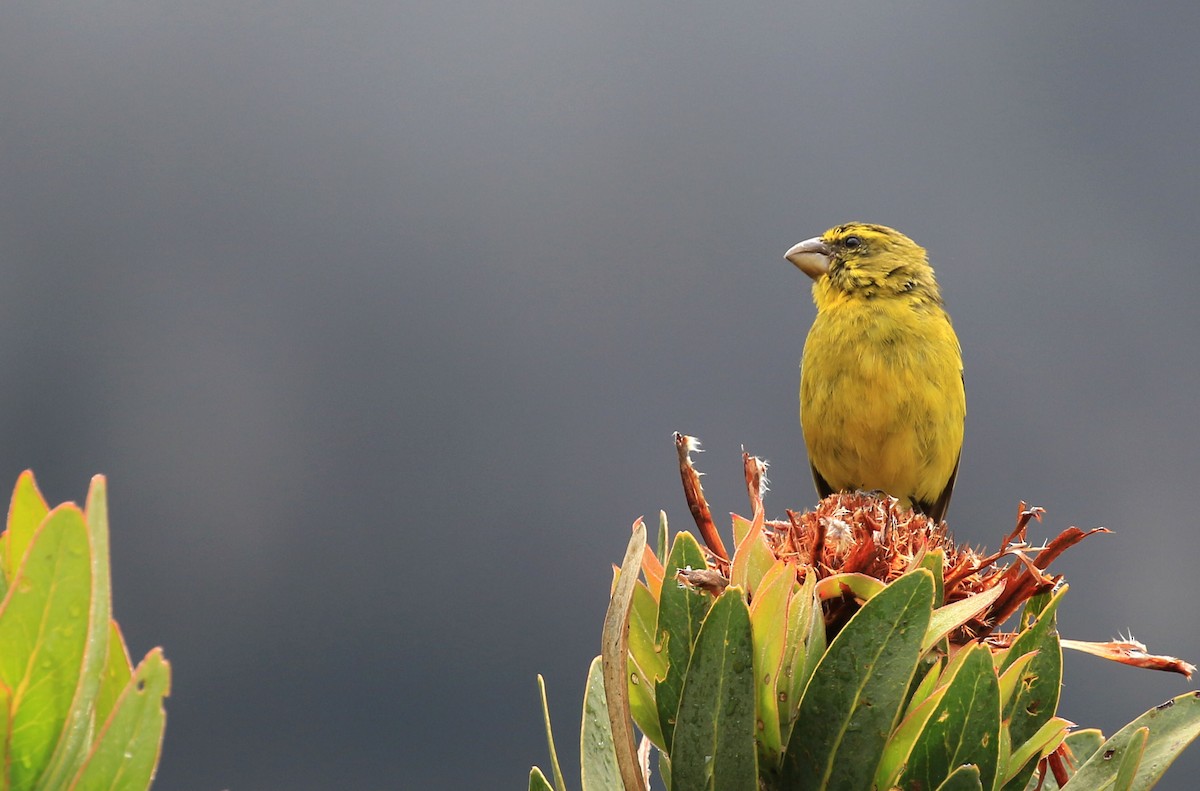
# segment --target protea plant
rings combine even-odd
[[[170,689],[170,668],[160,647],[153,649],[134,667],[112,610],[106,480],[100,475],[92,479],[83,509],[70,502],[51,508],[39,491],[31,471],[22,473],[14,488],[0,542],[0,789],[7,791],[144,791],[150,787],[159,759],[165,721],[163,701]]]
[[[1079,730],[1056,713],[1062,674],[1062,647],[1081,649],[1129,664],[1190,674],[1195,668],[1173,657],[1153,656],[1135,642],[1094,644],[1059,639],[1054,619],[1068,586],[1045,570],[1058,555],[1092,533],[1070,528],[1040,547],[1027,543],[1027,528],[1042,512],[1021,504],[1015,528],[992,555],[957,546],[947,529],[883,496],[859,493],[834,494],[808,513],[787,512],[787,520],[767,521],[763,505],[765,464],[744,454],[752,518],[733,517],[734,552],[730,555],[716,529],[691,460],[692,439],[675,435],[684,489],[704,547],[687,531],[669,538],[665,514],[660,518],[657,552],[647,546],[645,525],[636,521],[623,564],[616,570],[600,656],[593,661],[586,686],[581,741],[581,787],[586,791],[650,788],[652,753],[663,783],[672,791],[745,791],[796,790],[1015,791],[1037,788],[1077,791],[1150,788],[1200,730],[1200,698],[1189,692],[1152,709],[1106,740],[1096,729]],[[530,791],[567,791],[546,714],[554,784],[535,766],[529,780]]]

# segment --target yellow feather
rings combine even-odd
[[[960,348],[923,249],[901,234],[883,226],[854,223],[833,228],[817,240],[828,252],[828,270],[815,278],[813,296],[818,311],[804,348],[800,393],[801,424],[814,472],[834,490],[882,490],[941,519],[948,502],[963,440],[965,404]]]

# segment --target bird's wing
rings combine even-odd
[[[955,483],[961,456],[961,452],[943,490],[936,500],[931,503],[926,501],[915,501],[914,506],[929,517],[935,524],[941,522],[948,508]]]
[[[835,492],[835,491],[824,478],[814,465],[810,464],[815,485],[815,487],[821,500]]]

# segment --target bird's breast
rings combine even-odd
[[[965,406],[960,347],[944,311],[915,308],[899,300],[847,300],[820,310],[805,344],[800,391],[801,421],[811,460],[834,488],[863,488],[925,495],[923,481],[948,480],[961,447]]]

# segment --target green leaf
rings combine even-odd
[[[924,673],[922,680],[915,686],[901,720],[890,736],[876,771],[875,787],[889,789],[898,784],[900,772],[905,769],[911,752],[930,719],[939,708],[952,680],[961,669],[964,661],[971,653],[961,649],[950,662],[924,654],[918,664],[918,673]]]
[[[730,572],[730,585],[741,587],[752,596],[756,592],[761,580],[767,572],[776,562],[776,558],[767,543],[761,526],[751,523],[750,528],[737,545]]]
[[[676,580],[677,571],[684,568],[702,569],[706,567],[705,557],[694,537],[688,531],[677,534],[666,564],[657,625],[658,645],[665,650],[668,665],[665,677],[655,686],[655,696],[663,737],[668,747],[671,748],[675,716],[694,641],[713,600],[708,595],[679,584]]]
[[[1004,671],[1025,653],[1038,651],[1021,675],[1012,699],[1003,711],[1003,718],[1010,722],[1009,730],[1014,750],[1031,737],[1054,715],[1057,707],[1062,677],[1062,654],[1055,625],[1055,612],[1067,589],[1065,585],[1044,605],[1040,597],[1034,597],[1027,605],[1022,619],[1026,626],[1007,651],[1000,670]],[[1036,622],[1033,617],[1031,610],[1036,613]]]
[[[1077,771],[1062,791],[1094,791],[1113,779],[1117,769],[1128,751],[1136,748],[1135,736],[1142,727],[1148,729],[1143,756],[1130,788],[1139,791],[1151,788],[1178,756],[1200,733],[1200,693],[1189,692],[1168,701],[1141,715],[1107,740]]]
[[[752,521],[736,514],[731,514],[732,520],[732,529],[735,547],[739,546],[744,540],[749,533],[752,526]]]
[[[979,782],[989,789],[994,785],[999,755],[1000,707],[999,685],[989,649],[985,645],[977,644],[961,649],[966,656],[956,665],[957,669],[910,752],[906,769],[902,772],[900,785],[905,788],[936,788],[959,766],[970,764],[978,768]]]
[[[555,791],[538,767],[535,766],[531,768],[529,783],[529,791]]]
[[[666,512],[660,509],[660,516],[657,534],[656,551],[656,556],[660,564],[665,564],[667,556],[668,546],[668,522]]]
[[[1063,586],[1056,591],[1044,592],[1031,597],[1026,603],[1022,612],[1019,631],[1025,630],[1046,611],[1053,609],[1051,605],[1057,606],[1055,599],[1059,599],[1067,586]]]
[[[659,606],[649,588],[639,579],[633,592],[633,601],[630,616],[629,647],[632,657],[651,682],[657,681],[664,677],[667,667],[667,660],[661,647],[655,639],[657,626]]]
[[[875,780],[875,788],[891,789],[897,785],[900,773],[904,769],[914,744],[929,721],[947,688],[945,684],[924,698],[921,702],[911,705],[891,735],[882,752],[880,762],[876,769]]]
[[[926,552],[917,567],[928,569],[933,574],[935,586],[934,597],[934,606],[940,608],[945,601],[944,584],[944,571],[945,553],[943,549],[939,548]]]
[[[810,573],[802,586],[795,586],[788,605],[786,642],[782,659],[777,691],[779,706],[781,744],[787,744],[800,704],[802,694],[820,658],[825,652],[825,627],[821,603],[815,592],[815,575]]]
[[[19,477],[15,485],[8,514],[6,531],[2,542],[3,552],[3,575],[5,584],[11,584],[15,577],[35,532],[49,512],[49,507],[37,487],[32,470],[25,470]]]
[[[848,593],[853,595],[858,601],[865,602],[884,590],[887,585],[874,577],[865,574],[848,572],[832,575],[821,580],[817,584],[816,592],[823,601],[841,598]]]
[[[757,700],[756,711],[759,723],[758,741],[764,760],[773,766],[777,761],[782,748],[777,688],[787,633],[787,614],[788,602],[795,584],[795,566],[781,560],[776,562],[762,579],[750,607],[750,619],[753,637]]]
[[[979,768],[971,765],[965,765],[959,767],[952,773],[937,787],[937,791],[981,791],[984,787]]]
[[[658,605],[647,586],[639,580],[634,588],[629,630],[629,643],[631,664],[628,689],[631,713],[634,721],[651,742],[661,749],[666,749],[654,696],[654,685],[666,675],[666,661],[663,650],[655,641],[655,633],[658,614]]]
[[[951,682],[962,669],[966,659],[971,656],[971,650],[964,649],[959,651],[951,661],[945,662],[944,658],[934,659],[927,654],[923,655],[917,670],[925,674],[911,696],[902,719],[889,738],[876,772],[875,787],[889,789],[897,785],[901,771],[905,769],[913,748],[932,716],[941,709],[942,701],[949,689]],[[1000,738],[997,752],[1004,742]]]
[[[1024,789],[1036,789],[1039,778],[1033,775],[1039,764],[1039,760],[1037,755],[1013,773],[1013,778],[1004,783],[1001,787],[1001,791],[1020,791]],[[1044,787],[1038,791],[1044,791]],[[1049,776],[1046,781],[1049,782]]]
[[[567,788],[558,759],[552,730],[544,677],[538,673],[537,678],[545,732],[547,740],[552,772],[555,778],[558,791],[566,791]]]
[[[793,788],[834,788],[849,791],[869,788],[886,741],[895,724],[920,658],[920,645],[931,619],[934,585],[931,572],[922,568],[900,577],[868,601],[841,630],[820,661],[806,688],[784,758],[781,786]]]
[[[109,718],[100,729],[85,762],[69,787],[70,791],[144,791],[149,788],[159,759],[165,719],[162,701],[169,694],[170,674],[169,664],[162,657],[161,649],[156,648],[149,653],[138,667]]]
[[[1063,718],[1055,717],[1043,724],[1036,733],[1005,757],[1005,771],[1002,778],[1003,788],[1008,789],[1023,788],[1037,765],[1040,758],[1049,755],[1064,741],[1071,723]]]
[[[922,703],[932,695],[939,682],[940,676],[944,669],[942,659],[938,658],[930,664],[921,681],[916,687],[908,703],[909,711]]]
[[[82,512],[71,503],[53,509],[35,534],[0,614],[0,675],[0,680],[13,691],[13,724],[11,744],[11,775],[14,788],[34,789],[63,733],[80,681],[88,632],[92,570],[87,529]]]
[[[696,641],[680,700],[671,753],[673,791],[704,791],[709,788],[724,791],[758,791],[755,737],[755,672],[749,611],[740,588],[730,586],[717,600],[704,620]]]
[[[601,666],[608,718],[612,732],[611,737],[623,787],[635,791],[644,788],[644,783],[637,756],[629,696],[630,677],[629,662],[629,623],[639,571],[646,552],[646,528],[640,517],[634,525],[605,616],[602,632]]]
[[[1064,740],[1065,745],[1070,752],[1070,760],[1064,762],[1064,768],[1067,772],[1069,779],[1096,751],[1104,742],[1103,734],[1097,729],[1084,729],[1068,734]],[[1032,791],[1059,791],[1060,788],[1052,772],[1047,772],[1042,780],[1042,786],[1038,788],[1039,778],[1035,775],[1030,777],[1025,788]]]
[[[13,724],[11,719],[12,705],[12,691],[6,686],[0,683],[0,746],[0,790],[9,791],[12,787],[10,780],[10,752],[8,748],[11,738]]]
[[[133,671],[128,652],[116,620],[110,620],[110,630],[108,644],[108,654],[101,680],[101,684],[96,698],[95,721],[101,723],[107,719],[119,696],[131,678]]]
[[[1142,760],[1149,732],[1147,728],[1143,726],[1134,732],[1131,737],[1127,748],[1121,760],[1114,786],[1114,791],[1131,791],[1135,781],[1136,773]]]
[[[1004,588],[998,585],[982,592],[935,609],[932,617],[930,626],[922,644],[922,650],[926,651],[951,632],[982,612],[999,598]]]
[[[807,622],[807,633],[805,637],[805,664],[800,677],[801,681],[796,698],[798,716],[798,705],[815,669],[825,654],[828,646],[823,604],[816,592],[816,584],[815,575],[807,575],[801,594],[810,601]]]
[[[1003,672],[999,675],[1002,709],[1007,709],[1015,694],[1017,689],[1021,686],[1025,671],[1028,665],[1036,655],[1037,651],[1031,651],[1021,655],[1007,654]],[[1008,660],[1015,655],[1015,659]]]
[[[587,678],[580,741],[581,769],[581,786],[584,791],[606,791],[623,787],[616,755],[604,688],[602,662],[599,656],[592,661]]]
[[[1081,766],[1095,754],[1105,741],[1102,733],[1099,729],[1091,728],[1075,731],[1069,734],[1065,741],[1072,754],[1072,760],[1076,766]]]
[[[106,480],[98,474],[92,479],[85,507],[91,571],[86,640],[79,681],[63,731],[45,773],[41,776],[38,786],[42,791],[58,791],[74,773],[86,754],[91,727],[96,718],[97,698],[103,682],[105,669],[109,661],[109,643],[111,615],[111,592]]]

